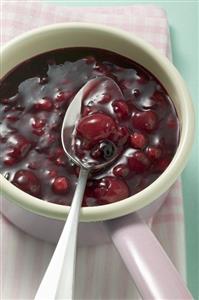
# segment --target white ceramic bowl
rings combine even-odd
[[[181,126],[180,141],[177,151],[172,161],[169,166],[159,178],[149,186],[135,195],[121,201],[115,203],[102,206],[90,207],[85,207],[81,209],[80,218],[82,222],[100,221],[118,217],[135,211],[149,204],[166,192],[175,181],[182,171],[187,160],[193,140],[194,128],[194,114],[191,100],[185,84],[183,80],[176,69],[168,59],[162,55],[151,46],[138,37],[118,29],[100,25],[85,23],[63,23],[40,28],[26,33],[16,38],[11,41],[1,49],[2,60],[1,73],[1,77],[21,62],[38,54],[55,49],[67,47],[90,47],[106,49],[117,53],[127,57],[137,62],[142,65],[156,76],[161,82],[172,99],[177,111]],[[29,216],[43,216],[49,220],[64,220],[68,213],[69,207],[62,206],[42,201],[22,191],[13,185],[0,175],[2,183],[2,191],[3,199],[9,202],[9,209],[5,210],[7,216],[13,220],[14,216],[9,215],[9,210],[11,211],[10,203],[14,203],[15,208],[18,207],[30,211]],[[19,223],[19,215],[15,214],[15,219],[14,223]],[[28,228],[27,224],[19,227]]]

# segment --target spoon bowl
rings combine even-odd
[[[118,154],[116,150],[116,146],[112,143],[115,149],[114,154],[111,158],[103,162],[94,161],[90,162],[81,160],[76,154],[74,150],[73,144],[73,140],[76,126],[81,114],[82,110],[82,104],[86,97],[87,98],[92,91],[97,89],[98,93],[94,92],[95,96],[93,98],[92,102],[97,101],[99,93],[103,93],[103,90],[108,87],[114,89],[114,93],[118,96],[119,99],[123,99],[124,97],[119,87],[114,80],[106,76],[101,76],[92,79],[87,82],[79,91],[69,106],[64,117],[61,132],[61,139],[63,148],[68,158],[72,160],[75,164],[83,168],[88,169],[91,171],[98,171],[108,166],[117,158]]]

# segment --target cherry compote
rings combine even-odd
[[[92,160],[109,160],[118,151],[119,155],[115,161],[107,168],[91,174],[88,181],[83,202],[84,206],[102,205],[121,200],[140,191],[157,179],[170,163],[177,149],[179,138],[179,122],[174,106],[166,91],[159,81],[148,71],[136,63],[115,53],[100,49],[86,48],[70,48],[56,50],[36,56],[22,63],[8,73],[0,82],[0,166],[1,172],[5,178],[22,190],[34,196],[47,201],[63,205],[70,205],[80,169],[72,163],[66,156],[61,145],[61,128],[64,115],[71,101],[82,86],[89,80],[98,76],[107,76],[114,80],[122,90],[123,98],[110,86],[104,85],[100,90],[95,86],[88,90],[83,100],[81,117],[77,125],[74,145],[76,153],[82,159],[86,157]]]

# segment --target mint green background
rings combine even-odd
[[[198,88],[199,70],[199,26],[198,22],[199,8],[198,1],[136,1],[132,0],[126,1],[109,0],[105,1],[96,0],[90,1],[80,0],[82,1],[67,1],[53,0],[47,2],[68,6],[81,6],[98,5],[102,6],[113,5],[146,4],[155,4],[165,9],[167,13],[170,27],[173,53],[173,61],[175,65],[180,72],[187,83],[191,93],[195,107],[197,123],[196,140],[188,163],[182,175],[184,200],[186,235],[187,269],[188,286],[195,299],[199,299],[199,174],[198,170],[199,166],[199,140],[198,136],[199,132],[198,124],[199,102],[199,92]]]

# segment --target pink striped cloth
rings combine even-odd
[[[3,44],[12,38],[28,30],[47,24],[62,22],[74,21],[95,22],[119,27],[130,32],[133,32],[152,44],[164,54],[171,58],[169,33],[167,19],[164,11],[158,7],[152,6],[129,6],[123,7],[119,6],[111,7],[68,7],[48,5],[40,2],[23,1],[7,2],[2,3],[1,24],[1,43]],[[1,216],[2,233],[3,237],[1,248],[1,278],[2,282],[1,291],[3,300],[18,299],[33,299],[40,281],[49,262],[55,246],[35,239],[21,231]],[[140,298],[132,281],[122,261],[112,245],[103,245],[96,247],[78,248],[77,261],[76,294],[75,299],[138,299]],[[178,180],[171,189],[169,194],[164,204],[153,219],[151,221],[151,227],[180,273],[184,276],[185,272],[184,229],[184,221],[182,199],[181,184]]]

